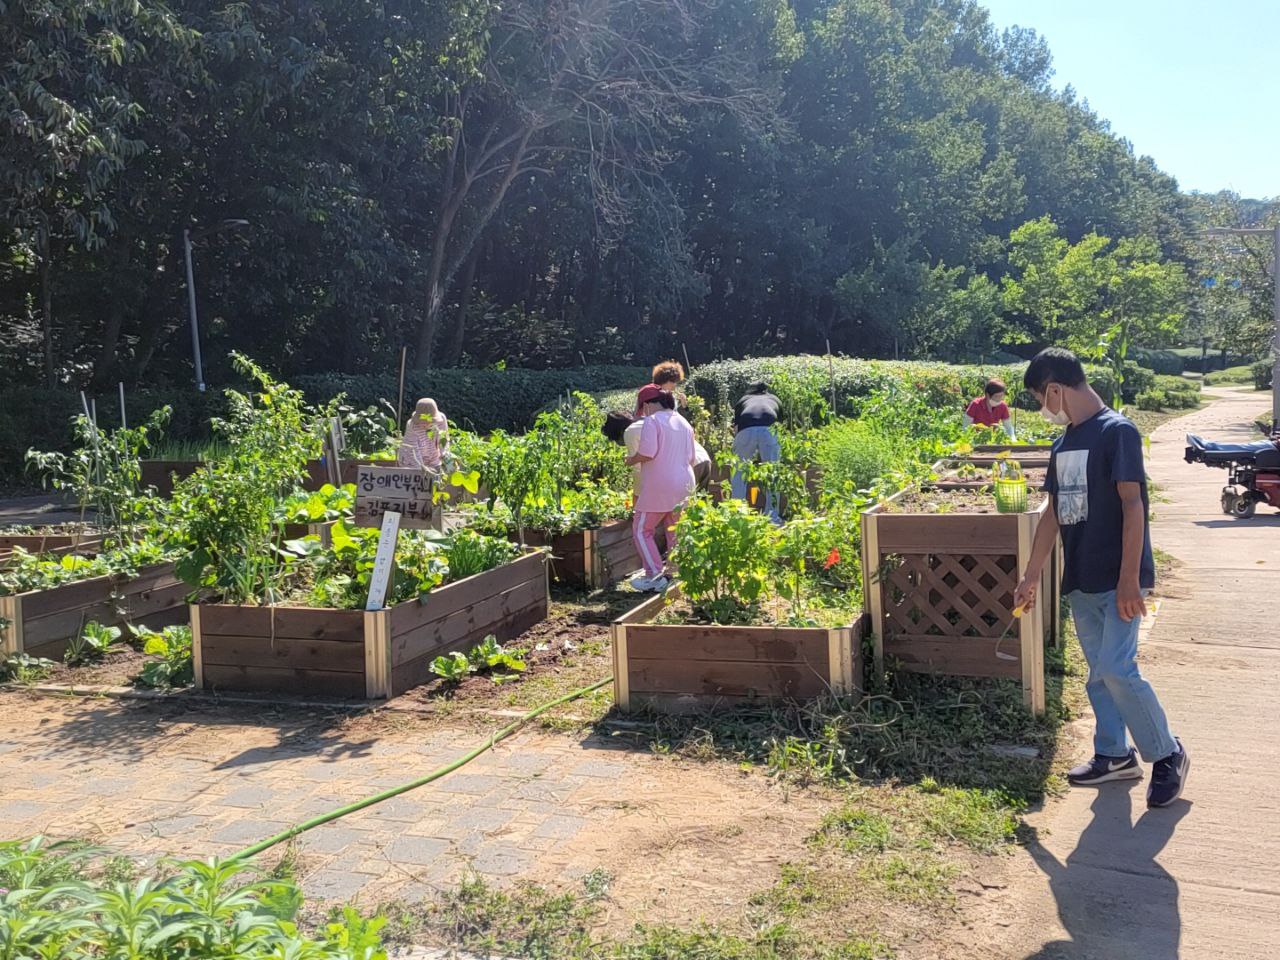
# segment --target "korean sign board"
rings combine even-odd
[[[376,466],[360,465],[357,470],[355,516],[355,525],[365,527],[380,526],[385,513],[394,512],[400,515],[400,528],[432,528],[435,513],[433,477],[422,469],[391,466]]]

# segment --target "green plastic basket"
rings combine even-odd
[[[998,513],[1021,513],[1026,511],[1028,506],[1028,486],[1024,477],[1015,478],[997,478],[994,482],[994,497]]]

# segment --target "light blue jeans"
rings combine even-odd
[[[1177,748],[1165,714],[1151,685],[1141,676],[1137,663],[1137,642],[1141,617],[1126,622],[1119,616],[1115,591],[1092,593],[1074,591],[1067,596],[1079,641],[1089,667],[1086,689],[1096,717],[1094,745],[1096,755],[1122,757],[1128,754],[1127,728],[1142,758],[1149,763],[1172,754]]]
[[[757,426],[740,429],[735,436],[733,444],[733,452],[741,460],[750,462],[758,458],[761,462],[777,462],[780,458],[780,445],[772,427]],[[742,470],[738,468],[731,479],[731,494],[734,499],[746,499],[747,493],[746,480]],[[765,510],[771,518],[778,520],[774,495],[771,491],[765,491]]]

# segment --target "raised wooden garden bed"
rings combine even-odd
[[[172,495],[176,480],[180,482],[206,466],[208,462],[200,460],[161,460],[151,459],[140,461],[141,477],[140,481],[143,488],[149,486],[154,487],[157,496],[168,497]],[[305,477],[302,482],[302,489],[311,492],[317,491],[329,480],[325,466],[319,459],[307,461]]]
[[[861,653],[865,617],[845,628],[652,624],[652,620],[679,597],[674,588],[665,594],[650,598],[614,622],[611,626],[615,700],[620,710],[629,711],[644,706],[676,713],[754,701],[804,700],[831,694],[850,697],[861,689],[862,666]]]
[[[30,553],[47,553],[60,555],[73,552],[86,553],[96,553],[101,546],[102,538],[98,533],[34,533],[32,534],[8,534],[0,535],[0,564],[8,559],[15,549],[19,547]]]
[[[882,670],[886,655],[905,670],[954,675],[1021,679],[1026,704],[1038,713],[1045,709],[1044,645],[1058,638],[1058,564],[1056,555],[1047,563],[1035,604],[1013,624],[1013,594],[1028,562],[1035,532],[1049,505],[1048,497],[1026,513],[1011,514],[950,512],[926,513],[900,509],[918,492],[909,490],[867,511],[862,516],[862,559],[864,574],[864,602],[868,610],[877,670]],[[975,496],[961,490],[952,496]]]
[[[641,568],[642,562],[635,548],[631,520],[621,520],[583,531],[557,535],[530,530],[525,535],[526,545],[550,548],[551,577],[560,583],[585,586],[592,589],[601,589]]]
[[[191,606],[196,687],[203,689],[265,691],[322,696],[369,698],[393,697],[430,679],[430,662],[438,655],[475,646],[491,633],[501,642],[511,640],[546,617],[548,605],[546,554],[533,550],[511,563],[436,589],[422,598],[377,611],[295,607],[255,607],[221,604],[200,604]]]
[[[1024,468],[1037,467],[1047,467],[1051,452],[1050,445],[1022,444],[980,444],[974,446],[973,452],[964,458],[972,462],[990,466],[998,459],[1005,458],[1017,460]]]
[[[172,561],[143,567],[136,578],[108,575],[0,598],[0,617],[7,622],[0,627],[0,650],[57,660],[62,658],[69,640],[79,635],[83,625],[93,620],[108,627],[139,623],[155,627],[185,622],[190,587],[176,576]]]
[[[992,472],[994,464],[977,462],[967,457],[938,461],[932,468],[937,478],[929,483],[929,488],[937,490],[980,490],[990,488],[993,481]],[[1047,468],[1043,466],[1024,466],[1023,473],[1031,490],[1042,489]],[[973,468],[966,472],[965,467]]]

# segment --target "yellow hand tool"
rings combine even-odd
[[[1026,609],[1026,604],[1017,606],[1013,609],[1011,621],[1005,630],[997,640],[995,646],[995,654],[996,658],[1008,661],[1018,661],[1019,657],[1010,654],[1004,653],[1000,650],[1000,646],[1009,635],[1015,625]]]

